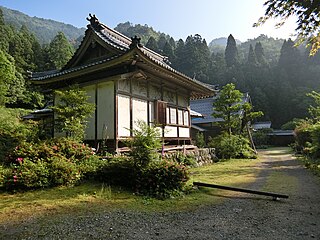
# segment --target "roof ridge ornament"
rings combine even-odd
[[[129,47],[131,49],[135,48],[136,47],[142,47],[142,44],[140,43],[141,39],[142,38],[140,38],[136,35],[133,37],[131,37],[131,41],[132,41]]]
[[[89,13],[89,17],[86,18],[86,20],[90,22],[90,25],[94,28],[99,30],[103,29],[103,28],[97,17],[96,18],[95,14],[91,15],[93,14]]]

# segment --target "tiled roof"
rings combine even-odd
[[[191,110],[195,111],[202,114],[203,116],[202,118],[198,117],[199,118],[193,118],[192,120],[192,124],[203,123],[208,123],[222,121],[224,120],[221,118],[216,118],[212,116],[213,110],[213,102],[215,101],[216,97],[209,97],[211,98],[207,98],[192,100],[190,102],[190,106]]]
[[[202,114],[203,118],[197,117],[199,118],[192,118],[192,124],[209,123],[216,122],[220,122],[224,120],[221,118],[216,118],[212,116],[213,112],[215,112],[214,108],[213,107],[213,103],[216,99],[219,96],[213,96],[213,97],[191,100],[190,102],[190,106],[191,110],[195,111]],[[248,102],[250,97],[248,93],[246,93],[242,99],[242,103]]]
[[[45,72],[40,72],[32,73],[31,79],[35,81],[39,81],[47,79],[54,77],[60,76],[65,74],[75,72],[81,70],[97,65],[110,61],[119,57],[121,55],[117,55],[105,59],[90,63],[72,68],[60,71],[58,70],[49,71]]]
[[[174,73],[179,76],[188,83],[194,83],[199,86],[202,86],[202,91],[206,91],[210,95],[214,95],[214,89],[205,84],[201,82],[191,78],[180,72],[172,68],[167,62],[167,57],[161,55],[143,46],[139,43],[133,46],[133,40],[122,34],[114,30],[99,22],[95,16],[90,15],[89,23],[86,33],[87,35],[91,31],[109,46],[113,47],[118,54],[112,57],[79,66],[69,68],[67,67],[72,66],[72,59],[78,56],[77,52],[81,51],[82,42],[73,57],[67,65],[59,71],[59,70],[52,71],[39,73],[33,73],[31,77],[32,81],[40,81],[70,73],[74,72],[97,65],[110,61],[124,55],[134,48],[141,52],[142,56],[146,57],[157,65]]]

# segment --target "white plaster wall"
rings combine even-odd
[[[149,121],[152,123],[154,123],[154,102],[149,102]]]
[[[95,138],[95,112],[94,112],[91,117],[90,116],[87,120],[88,122],[85,131],[85,135],[84,139],[89,140],[94,140]],[[91,85],[91,86],[84,87],[83,90],[85,90],[89,98],[88,97],[88,102],[91,103],[95,104],[95,85]]]
[[[178,109],[178,123],[179,125],[183,125],[183,110]]]
[[[184,107],[188,107],[188,100],[185,96],[179,95],[178,96],[178,105]]]
[[[98,111],[97,118],[98,116],[97,123],[97,138],[100,139],[114,139],[114,116],[115,112],[114,107],[114,83],[112,82],[104,82],[106,83],[101,83],[97,85],[97,113]]]
[[[177,127],[171,126],[165,126],[165,131],[164,136],[167,137],[175,137],[179,136],[177,134],[177,129],[178,131]]]
[[[138,127],[137,125],[138,121],[143,121],[147,123],[148,119],[148,103],[147,101],[135,98],[133,98],[132,101],[132,115],[133,125],[133,129],[137,129]]]
[[[189,138],[190,136],[190,129],[189,128],[179,127],[179,137],[184,137]]]
[[[184,111],[184,124],[185,126],[189,126],[189,111]]]
[[[130,136],[130,97],[122,95],[119,95],[117,96],[118,100],[118,116],[117,114],[118,122],[118,136],[122,137],[126,137]]]

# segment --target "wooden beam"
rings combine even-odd
[[[217,188],[220,189],[233,191],[240,192],[249,193],[253,194],[269,196],[273,197],[273,200],[277,200],[277,198],[289,198],[289,196],[287,195],[275,193],[269,192],[260,191],[248,189],[232,187],[225,186],[213,184],[198,182],[193,182],[193,185],[203,187]]]

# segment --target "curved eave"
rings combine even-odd
[[[83,75],[92,73],[123,64],[132,61],[134,56],[131,55],[133,54],[125,54],[121,56],[116,56],[108,59],[93,63],[83,66],[78,67],[53,74],[52,76],[46,76],[38,78],[32,79],[30,79],[33,84],[38,85],[53,83],[72,78],[78,77]]]
[[[77,64],[84,54],[89,47],[93,40],[97,42],[101,45],[107,49],[112,49],[116,56],[118,54],[124,53],[130,48],[125,45],[108,38],[108,36],[96,30],[92,27],[91,28],[90,24],[85,32],[85,35],[77,50],[75,52],[72,57],[68,62],[61,70],[65,70],[73,67],[77,65]]]
[[[143,64],[147,64],[148,65],[153,69],[164,74],[177,84],[178,84],[187,89],[191,92],[191,98],[195,99],[198,98],[202,98],[211,96],[215,95],[215,91],[212,89],[199,82],[194,80],[180,72],[174,69],[168,65],[149,56],[139,48],[135,48],[135,50],[139,57],[138,60],[137,65],[142,62],[141,66],[143,69]]]

